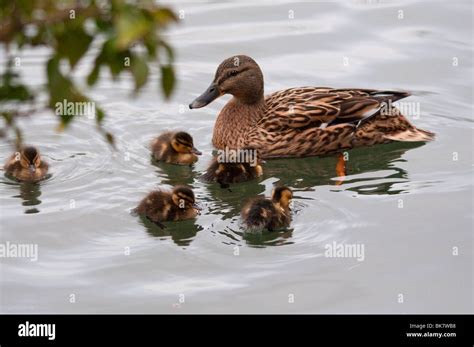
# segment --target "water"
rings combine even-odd
[[[166,34],[176,48],[179,83],[171,103],[164,103],[158,93],[157,68],[152,69],[151,82],[137,99],[132,99],[132,81],[128,75],[115,85],[107,78],[89,93],[108,113],[106,128],[117,136],[117,152],[110,148],[95,130],[93,120],[79,119],[65,133],[55,133],[56,119],[48,113],[37,113],[21,123],[27,142],[38,146],[51,166],[52,177],[37,186],[18,184],[1,176],[1,242],[30,243],[39,245],[39,260],[1,258],[1,311],[10,313],[131,312],[260,312],[355,313],[359,312],[432,313],[472,312],[473,155],[472,4],[460,1],[442,2],[311,2],[296,3],[284,2],[173,3],[175,11],[184,10],[184,21]],[[346,179],[341,183],[336,177],[334,157],[278,160],[268,161],[261,180],[232,186],[232,192],[197,180],[210,161],[212,128],[217,114],[229,97],[221,98],[204,109],[190,110],[184,107],[207,87],[219,62],[230,55],[245,53],[255,58],[264,71],[266,93],[289,87],[306,85],[411,90],[414,95],[406,101],[420,102],[421,116],[411,120],[420,128],[436,132],[436,141],[423,145],[392,144],[350,151]],[[197,220],[175,223],[162,230],[128,213],[146,193],[160,185],[191,184],[204,209]],[[288,184],[295,190],[295,215],[290,230],[256,235],[244,235],[238,218],[241,202],[251,196],[270,193],[274,183]],[[152,164],[147,146],[152,138],[166,129],[188,129],[204,156],[193,168]],[[36,86],[44,82],[43,63],[50,53],[46,50],[22,52],[22,74]],[[365,259],[324,257],[326,243],[364,244]],[[91,67],[91,56],[81,61],[76,74],[81,83]],[[0,158],[3,162],[13,149],[3,141],[0,145]]]

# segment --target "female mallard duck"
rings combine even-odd
[[[139,204],[133,211],[133,213],[143,216],[163,227],[161,222],[168,221],[174,221],[191,219],[197,216],[198,212],[198,208],[195,203],[195,197],[193,192],[189,187],[183,186],[176,186],[171,192],[159,190],[149,193]]]
[[[247,148],[245,149],[239,149],[235,151],[235,154],[227,155],[222,155],[222,153],[215,157],[213,159],[205,174],[201,176],[204,181],[211,182],[216,182],[220,184],[222,188],[227,188],[232,183],[238,183],[248,181],[259,177],[263,174],[262,163],[256,151],[252,149]]]
[[[158,161],[163,161],[167,163],[186,165],[192,164],[198,160],[197,155],[201,155],[201,152],[194,147],[193,138],[188,133],[179,131],[181,132],[166,132],[162,134],[152,142],[151,147],[153,157]]]
[[[434,137],[433,133],[416,128],[391,103],[411,95],[405,92],[365,89],[338,89],[318,87],[302,87],[283,90],[264,97],[264,88],[263,75],[257,63],[251,57],[240,55],[225,60],[220,64],[210,87],[190,104],[190,108],[204,107],[223,94],[230,94],[234,96],[222,109],[215,124],[213,136],[213,145],[219,149],[249,146],[258,149],[263,158],[282,157],[299,157],[321,155],[361,146],[368,146],[395,141],[431,141]]]
[[[289,226],[291,219],[289,204],[293,196],[291,189],[285,186],[274,188],[271,199],[267,199],[263,197],[258,197],[245,204],[241,212],[241,217],[244,225],[247,229],[256,230],[268,229],[270,231]]]
[[[43,161],[37,148],[30,146],[24,146],[20,151],[13,154],[8,160],[4,167],[7,174],[12,176],[19,181],[30,182],[36,182],[44,179],[48,171],[48,164],[44,161]]]

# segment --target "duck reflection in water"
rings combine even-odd
[[[143,216],[140,216],[140,223],[145,227],[147,232],[150,236],[155,237],[161,240],[166,240],[170,239],[178,246],[185,247],[189,246],[196,236],[199,231],[204,229],[194,220],[189,220],[174,222],[167,223],[163,224],[164,228],[151,221],[147,218]]]
[[[40,205],[42,201],[38,198],[42,195],[41,194],[40,184],[32,182],[19,182],[19,188],[20,190],[19,195],[16,195],[13,197],[22,199],[22,205],[26,207],[25,214],[32,214],[41,212],[34,206]]]
[[[269,179],[280,178],[275,184],[283,184],[292,188],[296,191],[313,190],[318,186],[327,185],[337,186],[337,190],[350,190],[362,195],[381,194],[399,194],[404,192],[401,188],[393,189],[394,185],[408,182],[408,172],[397,164],[405,162],[402,158],[407,151],[425,145],[421,143],[394,143],[366,148],[349,150],[346,155],[347,160],[342,167],[343,171],[339,171],[341,158],[344,154],[321,157],[310,157],[302,159],[274,159],[266,161],[262,176],[256,181],[245,182],[233,185],[232,192],[222,188],[217,184],[210,183],[206,184],[206,201],[208,213],[217,214],[221,220],[229,220],[239,215],[242,204],[249,196],[255,196],[265,194],[266,186],[257,182],[264,182]],[[166,229],[161,229],[149,221],[142,221],[149,233],[154,236],[164,238],[171,237],[176,244],[184,246],[188,245],[202,228],[193,221],[174,223]],[[292,229],[254,234],[246,233],[241,230],[223,231],[237,235],[249,245],[255,247],[263,247],[273,245],[282,245],[291,243]],[[163,164],[168,173],[166,183],[171,184],[181,182],[189,183],[198,178],[199,174],[188,169],[190,168]],[[380,174],[362,177],[364,173],[376,172]],[[294,203],[298,206],[298,198],[296,194]],[[362,175],[355,178],[350,177],[354,175]],[[187,168],[187,172],[178,171]]]
[[[269,179],[279,178],[279,184],[283,184],[298,190],[313,190],[316,186],[331,185],[338,186],[339,190],[351,190],[363,195],[372,194],[398,194],[404,192],[399,189],[393,189],[393,186],[399,183],[405,183],[408,179],[408,172],[396,164],[406,162],[402,157],[407,151],[425,145],[421,143],[402,143],[394,142],[389,144],[367,148],[350,150],[345,154],[341,154],[322,157],[311,157],[299,159],[277,159],[267,160],[264,166],[263,174],[257,182],[264,182]],[[216,185],[208,184],[207,190],[211,196],[209,200],[215,202],[214,211],[220,209],[224,219],[232,218],[240,212],[242,201],[251,196],[263,194],[265,190],[264,186],[253,181],[241,183],[234,185],[231,192]],[[359,175],[371,172],[377,172],[381,174],[364,177],[351,178],[352,175]],[[344,155],[348,160],[341,165]]]
[[[192,185],[195,177],[199,175],[194,169],[191,165],[175,165],[163,162],[157,161],[152,158],[151,161],[152,165],[158,168],[157,173],[161,179],[161,183],[165,185],[175,186],[178,185]]]
[[[221,188],[215,184],[210,184],[206,187],[209,196],[207,196],[209,212],[217,214],[224,220],[230,220],[239,214],[242,204],[250,196],[255,196],[264,194],[269,181],[274,185],[286,185],[292,188],[296,193],[294,201],[295,208],[293,212],[297,213],[303,203],[297,193],[299,191],[314,190],[318,186],[334,186],[338,191],[345,190],[353,191],[360,195],[401,194],[404,190],[395,187],[401,183],[406,183],[409,178],[408,172],[398,164],[406,162],[402,157],[411,149],[423,146],[423,143],[393,143],[367,148],[351,150],[344,154],[321,157],[310,157],[302,159],[277,159],[267,160],[264,167],[263,174],[258,181],[266,184],[256,184],[256,181],[240,183],[233,186],[232,192]],[[253,234],[231,227],[223,233],[230,233],[229,238],[233,239],[237,235],[249,245],[256,247],[263,247],[271,245],[281,245],[291,243],[292,229],[286,230]],[[342,172],[338,172],[338,165],[334,165],[345,155],[348,160],[343,163]],[[362,175],[371,172],[378,173],[375,175]],[[280,179],[274,183],[275,177]],[[359,176],[353,178],[354,174]]]
[[[280,177],[285,179],[285,183],[296,188],[311,190],[314,186],[335,185],[341,190],[351,190],[363,195],[372,194],[400,194],[401,190],[394,190],[393,186],[399,183],[405,183],[408,179],[408,172],[396,164],[405,162],[402,156],[411,149],[423,146],[424,142],[408,143],[393,142],[389,144],[360,149],[355,149],[336,155],[321,157],[312,157],[299,160],[289,159],[268,160],[263,175],[267,177]],[[351,176],[370,172],[377,172],[381,174],[364,177],[351,178]],[[354,186],[363,182],[367,184]],[[348,184],[352,185],[345,189]]]

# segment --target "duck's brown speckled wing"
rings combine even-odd
[[[395,141],[429,141],[434,138],[434,134],[414,127],[389,101],[394,102],[410,95],[404,92],[385,91],[365,89],[339,89],[308,87],[283,90],[270,95],[265,100],[265,112],[246,137],[247,145],[259,149],[263,158],[292,157],[301,157],[326,154],[361,146],[370,146]],[[386,109],[387,113],[383,112],[383,104],[387,102]]]
[[[369,117],[379,111],[384,102],[394,102],[411,94],[405,92],[385,91],[366,89],[339,89],[312,87],[301,87],[288,89],[276,92],[268,96],[265,101],[267,106],[264,117],[260,120],[259,125],[264,127],[268,130],[280,130],[288,127],[298,129],[312,127],[318,127],[322,125],[333,125],[342,123],[357,122]]]

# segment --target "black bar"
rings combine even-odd
[[[180,315],[0,315],[0,347],[32,345],[37,346],[53,345],[58,346],[67,346],[80,344],[86,346],[99,343],[106,343],[108,347],[114,343],[129,343],[135,346],[140,341],[147,345],[161,345],[175,342],[181,344],[187,341],[195,344],[200,341],[221,341],[221,345],[233,341],[252,345],[259,341],[267,345],[272,341],[283,342],[284,340],[307,341],[312,345],[330,346],[335,345],[353,345],[359,343],[382,342],[386,345],[429,345],[452,346],[473,346],[473,315],[468,315],[188,315]],[[34,334],[42,329],[44,337],[19,336],[20,331]],[[53,340],[52,331],[31,324],[55,324]],[[410,336],[406,334],[421,334],[421,336]]]

